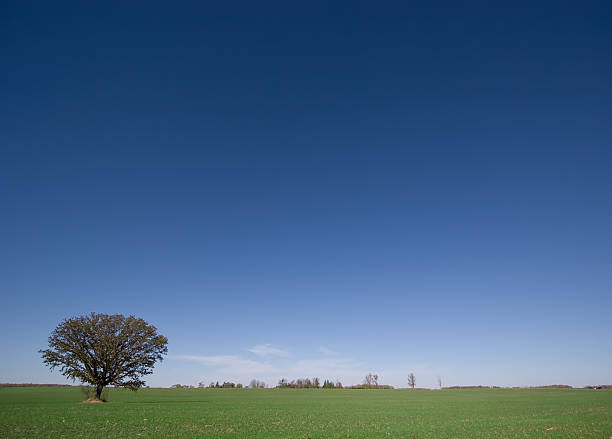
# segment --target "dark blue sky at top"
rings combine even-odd
[[[0,381],[49,380],[36,354],[52,328],[65,317],[91,311],[134,313],[154,322],[171,339],[171,355],[251,355],[244,350],[259,343],[279,346],[302,359],[324,345],[369,369],[384,371],[406,363],[426,371],[442,371],[457,383],[473,384],[478,364],[496,358],[509,369],[483,378],[493,384],[528,384],[547,380],[548,361],[558,367],[553,377],[582,384],[612,379],[612,328],[608,316],[612,300],[612,135],[612,5],[605,2],[522,2],[493,7],[488,2],[274,3],[3,3],[0,10],[0,200],[1,334],[12,359],[0,361]],[[205,368],[201,372],[170,358],[157,379],[164,384],[218,372]],[[567,350],[579,352],[584,361],[567,359]]]

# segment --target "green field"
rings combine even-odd
[[[551,389],[541,390],[444,390],[440,391],[410,390],[223,389],[187,390],[163,389],[143,389],[135,393],[120,389],[110,389],[110,402],[105,404],[83,404],[81,390],[75,387],[24,387],[20,388],[0,388],[0,437],[5,438],[310,438],[524,438],[611,438],[612,434],[612,390]]]

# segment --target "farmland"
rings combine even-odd
[[[482,389],[429,391],[418,390],[228,389],[143,389],[135,393],[121,389],[110,389],[110,402],[105,404],[82,404],[83,395],[78,387],[23,387],[19,388],[0,388],[0,438],[200,438],[386,438],[390,437],[405,438],[612,438],[612,390],[552,389]]]

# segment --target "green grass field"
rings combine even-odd
[[[557,389],[535,390],[445,390],[441,391],[405,390],[213,389],[199,390],[143,389],[135,393],[120,389],[110,389],[110,402],[105,404],[83,404],[80,389],[75,387],[25,387],[21,388],[0,388],[0,438],[314,438],[536,438],[611,438],[612,434],[612,390],[577,390]]]

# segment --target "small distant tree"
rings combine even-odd
[[[320,381],[318,377],[314,377],[312,381],[312,386],[315,388],[319,388],[320,386]]]
[[[367,387],[371,388],[372,387],[378,387],[379,385],[378,381],[379,377],[377,374],[371,373],[369,373],[365,376],[363,384]]]
[[[413,390],[414,388],[416,383],[415,376],[413,373],[410,373],[408,377],[408,384]]]
[[[265,388],[265,382],[256,379],[253,379],[250,381],[249,388]]]
[[[437,382],[440,389],[442,389],[442,381],[441,376],[437,376]]]
[[[341,388],[339,389],[343,388],[343,385],[342,384],[338,379],[335,384],[335,388]]]
[[[202,381],[199,382],[197,387],[200,388],[205,388],[205,383]]]
[[[162,360],[167,351],[167,338],[157,333],[157,328],[142,319],[132,316],[126,317],[119,314],[113,315],[92,313],[85,316],[66,319],[55,328],[48,339],[49,349],[40,350],[44,363],[53,369],[57,367],[65,377],[95,386],[95,398],[99,400],[105,387],[109,385],[128,388],[135,391],[145,385],[142,376],[151,374],[155,363]]]
[[[240,383],[237,383],[236,386],[236,388],[242,389],[243,387],[244,386]]]

